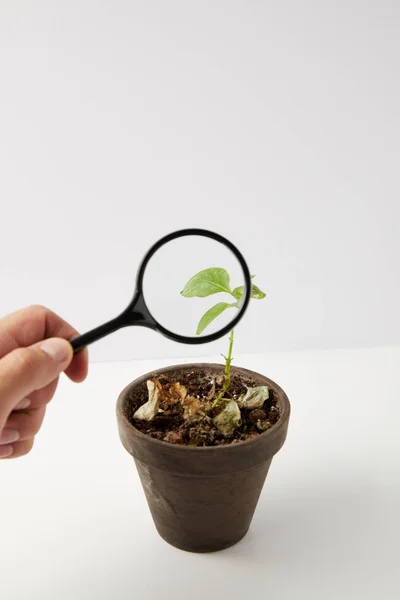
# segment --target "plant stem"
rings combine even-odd
[[[227,390],[229,389],[231,381],[230,374],[231,367],[233,346],[234,340],[234,330],[232,330],[230,334],[229,341],[229,346],[228,355],[225,359],[225,364],[224,383],[221,391],[215,400],[212,406],[215,407],[221,400],[224,396]]]
[[[230,385],[230,370],[232,359],[232,355],[234,339],[234,330],[232,330],[230,334],[229,341],[229,345],[228,356],[226,357],[225,374],[225,379],[228,380]]]

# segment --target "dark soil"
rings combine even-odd
[[[270,428],[279,420],[280,414],[274,391],[270,388],[269,399],[265,401],[263,407],[253,410],[241,409],[242,424],[228,437],[223,436],[212,422],[205,421],[189,424],[183,419],[183,407],[178,398],[175,402],[161,400],[160,407],[164,412],[160,413],[151,422],[134,419],[133,416],[137,409],[148,400],[147,382],[143,382],[139,387],[132,391],[126,409],[126,415],[130,422],[140,431],[156,439],[170,443],[197,446],[215,446],[236,443],[254,438]],[[160,382],[164,389],[168,390],[171,385],[178,382],[186,387],[189,396],[206,401],[212,389],[212,378],[206,371],[190,370],[173,372],[159,375],[154,373],[154,378]],[[236,399],[247,391],[247,387],[257,387],[257,382],[237,374],[233,374],[230,387],[224,397]],[[216,382],[215,396],[217,396],[223,382],[223,373],[221,369],[221,376]]]

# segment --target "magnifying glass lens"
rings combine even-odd
[[[235,255],[229,248],[215,240],[203,236],[193,235],[175,239],[161,246],[151,258],[146,267],[143,277],[143,295],[147,306],[153,318],[166,329],[174,334],[187,337],[202,336],[214,334],[230,324],[238,314],[245,296],[246,286],[242,267]]]

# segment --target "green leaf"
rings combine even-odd
[[[227,271],[221,268],[210,268],[202,271],[193,276],[187,283],[181,293],[183,296],[188,298],[195,297],[206,297],[220,292],[231,293],[230,286],[230,277]]]
[[[200,335],[211,322],[221,314],[228,308],[232,306],[231,304],[223,302],[217,304],[210,309],[204,314],[199,323],[196,334]]]
[[[238,300],[239,300],[243,297],[244,291],[244,286],[241,286],[236,288],[232,291],[232,295]]]
[[[266,294],[262,291],[255,285],[253,283],[252,288],[252,292],[251,297],[254,299],[262,299],[266,297]]]
[[[251,298],[256,299],[262,299],[266,297],[266,294],[259,289],[258,287],[253,284],[252,285],[252,289]],[[236,288],[232,291],[232,295],[238,300],[241,300],[244,294],[244,286],[241,286]]]

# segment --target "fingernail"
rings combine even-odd
[[[8,445],[6,446],[0,446],[0,459],[5,458],[6,458],[12,455],[14,450],[13,447],[14,446]]]
[[[5,428],[2,433],[0,437],[0,445],[9,444],[15,442],[19,439],[20,435],[20,433],[16,430],[9,428]]]
[[[65,361],[68,357],[68,347],[67,343],[63,340],[55,338],[45,340],[40,344],[40,348],[49,356],[56,362],[61,362]]]
[[[17,404],[14,408],[14,410],[21,410],[26,409],[31,405],[31,401],[29,398],[25,398]]]

